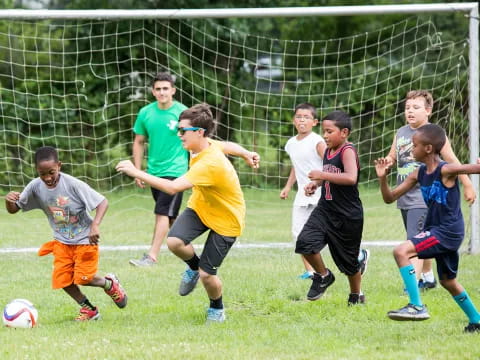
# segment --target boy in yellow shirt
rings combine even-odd
[[[178,131],[183,147],[191,153],[190,168],[186,174],[174,180],[162,179],[148,174],[134,167],[130,160],[120,161],[115,169],[132,177],[137,178],[162,191],[172,194],[192,188],[192,194],[184,211],[177,219],[170,230],[167,240],[168,248],[189,266],[183,275],[179,291],[181,297],[191,293],[200,277],[210,299],[210,306],[207,312],[207,321],[222,322],[226,319],[222,298],[222,283],[217,275],[217,271],[238,236],[242,233],[245,222],[245,202],[236,171],[224,153],[243,157],[248,164],[255,168],[259,166],[259,155],[233,143],[215,141],[208,137],[216,129],[213,117],[208,104],[199,104],[181,113],[179,120]],[[198,257],[190,243],[206,231],[209,232],[202,254]]]

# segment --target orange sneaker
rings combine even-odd
[[[81,307],[79,315],[73,320],[81,322],[84,321],[96,320],[100,319],[101,316],[96,306],[94,310],[92,310],[86,307]]]
[[[119,308],[124,308],[127,304],[127,299],[128,301],[127,295],[125,291],[120,284],[118,278],[113,274],[108,274],[104,277],[112,282],[112,285],[110,289],[111,290],[104,290],[106,294],[110,296],[115,303]]]

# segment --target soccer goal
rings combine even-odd
[[[355,122],[351,140],[359,149],[361,167],[361,194],[366,210],[365,241],[404,240],[401,218],[393,206],[382,204],[372,160],[387,154],[396,129],[404,124],[403,107],[405,94],[411,89],[426,89],[432,92],[435,100],[432,120],[445,128],[461,162],[475,162],[479,153],[478,114],[478,3],[452,3],[446,4],[243,9],[163,10],[0,10],[0,155],[0,186],[2,193],[23,188],[36,175],[31,156],[38,146],[51,145],[59,149],[63,170],[87,182],[114,199],[107,217],[117,223],[116,244],[147,244],[151,225],[146,232],[142,218],[153,218],[150,193],[135,190],[132,180],[113,171],[118,160],[131,157],[133,123],[139,108],[152,101],[149,86],[155,72],[169,70],[176,78],[176,99],[188,106],[205,101],[213,107],[218,124],[217,138],[237,142],[261,154],[262,167],[253,171],[240,161],[233,159],[245,190],[248,208],[247,231],[241,240],[257,242],[289,242],[290,202],[280,201],[278,194],[288,178],[290,163],[284,149],[285,142],[295,133],[291,120],[295,104],[308,101],[316,106],[320,117],[338,108],[348,112]],[[465,210],[471,253],[480,251],[478,199],[477,204]],[[1,216],[0,227],[36,234],[36,223],[29,229],[15,227],[11,220]],[[390,20],[377,26],[371,17],[385,17]],[[324,38],[326,27],[336,27],[334,34]],[[471,178],[479,196],[478,175]],[[452,18],[459,27],[447,29]]]

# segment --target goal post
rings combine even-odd
[[[0,19],[16,25],[0,26],[0,47],[4,53],[0,58],[0,69],[5,70],[0,79],[0,114],[4,119],[0,133],[0,146],[6,151],[0,167],[5,176],[0,181],[3,191],[23,185],[34,175],[25,156],[31,156],[34,145],[59,140],[67,155],[65,161],[76,176],[114,190],[127,185],[105,170],[121,157],[129,157],[132,121],[141,105],[151,101],[146,84],[153,69],[169,68],[176,77],[181,100],[187,104],[203,101],[215,103],[217,118],[222,118],[218,136],[255,146],[264,158],[268,170],[254,173],[238,163],[240,174],[253,188],[261,183],[277,189],[285,182],[284,144],[293,131],[286,121],[296,101],[308,100],[316,105],[322,114],[338,105],[358,111],[355,118],[363,126],[354,133],[353,141],[371,153],[362,159],[368,170],[363,184],[367,186],[372,179],[371,159],[385,154],[393,134],[386,122],[366,121],[365,103],[373,107],[372,113],[401,125],[400,109],[405,90],[423,83],[431,88],[442,107],[437,112],[437,118],[451,138],[468,140],[468,150],[462,157],[476,163],[479,151],[478,3],[473,3],[224,9],[112,10],[0,10]],[[400,14],[441,14],[463,13],[469,18],[468,61],[457,56],[462,42],[443,41],[429,22],[413,24],[415,31],[408,31],[409,20],[383,29],[354,34],[350,37],[333,39],[286,40],[206,22],[201,24],[181,21],[196,21],[217,19],[278,17],[285,18]],[[470,208],[470,252],[480,253],[479,199]],[[127,33],[120,21],[163,20],[141,30],[132,27]],[[379,37],[374,45],[380,55],[372,60],[362,59],[362,52],[366,54],[373,37]],[[89,88],[91,77],[104,79],[103,89]],[[100,96],[105,97],[102,106],[88,107],[93,95]],[[402,53],[420,46],[428,44],[428,50],[414,54]],[[479,197],[479,175],[471,175],[475,190]],[[462,118],[468,107],[468,130],[464,129]],[[355,66],[364,66],[363,75],[350,70]],[[389,69],[392,63],[401,65],[402,72]],[[242,82],[247,75],[254,75],[248,85]],[[468,63],[468,75],[462,72],[462,63]],[[380,54],[385,46],[397,47]],[[232,71],[245,71],[239,76],[231,75]],[[352,63],[342,63],[348,56]],[[397,56],[404,56],[406,60],[398,61]],[[143,71],[136,68],[143,63]]]

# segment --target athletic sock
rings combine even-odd
[[[113,284],[113,281],[107,278],[105,278],[105,282],[104,289],[108,291],[110,290]]]
[[[81,307],[83,308],[87,308],[91,310],[95,310],[95,306],[93,306],[87,298],[88,297],[84,297],[84,299],[78,302]]]
[[[199,269],[199,258],[195,253],[194,255],[191,259],[183,261],[189,266],[191,270],[198,271]]]
[[[428,271],[430,272],[422,273],[422,277],[425,282],[429,282],[432,283],[436,280],[435,279],[433,271]]]
[[[218,309],[222,309],[224,308],[222,298],[222,296],[221,296],[217,299],[210,299],[210,308]]]
[[[404,282],[406,288],[410,299],[410,303],[417,306],[424,306],[420,298],[420,295],[414,267],[411,263],[409,265],[399,268],[400,273]]]
[[[454,296],[453,297],[456,302],[459,306],[462,309],[469,319],[470,324],[471,323],[480,323],[480,314],[477,310],[466,291],[464,290],[463,292],[458,295]]]

